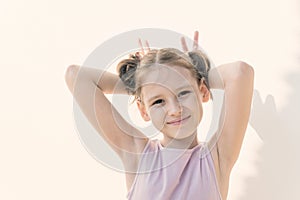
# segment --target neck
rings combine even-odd
[[[191,149],[199,144],[198,142],[197,133],[196,131],[195,133],[190,136],[186,138],[180,139],[172,138],[165,136],[164,137],[161,141],[162,146],[166,147],[167,148],[185,149]]]

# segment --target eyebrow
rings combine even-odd
[[[185,85],[183,85],[178,87],[178,88],[175,89],[175,93],[177,91],[179,91],[183,89],[189,89],[187,88],[191,89],[193,87],[189,84]],[[146,99],[147,102],[151,102],[155,99],[159,98],[163,95],[158,94],[158,95],[153,96],[148,99]]]
[[[177,87],[175,91],[178,91],[184,89],[193,88],[191,84],[186,84],[188,85],[179,86],[178,89]]]

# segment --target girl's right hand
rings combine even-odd
[[[147,39],[146,41],[145,39],[145,46],[146,44],[145,48],[142,43],[142,40],[139,38],[138,44],[139,42],[139,47],[141,48],[141,52],[140,50],[142,56],[146,55],[150,50],[150,46]]]
[[[150,46],[147,40],[145,40],[145,47],[143,46],[142,41],[139,37],[138,44],[140,48],[140,51],[135,52],[134,54],[129,54],[131,55],[128,57],[133,57],[139,59],[137,60],[141,60],[143,56],[145,56],[150,50]]]

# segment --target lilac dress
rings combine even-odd
[[[128,200],[221,200],[221,196],[217,184],[213,160],[206,143],[200,144],[191,149],[179,149],[165,148],[160,144],[159,140],[149,140],[141,156],[138,172],[132,186],[127,195]]]

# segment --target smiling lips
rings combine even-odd
[[[178,119],[167,122],[167,124],[172,125],[179,125],[183,123],[189,118],[191,117],[189,116],[186,117],[181,119]]]

